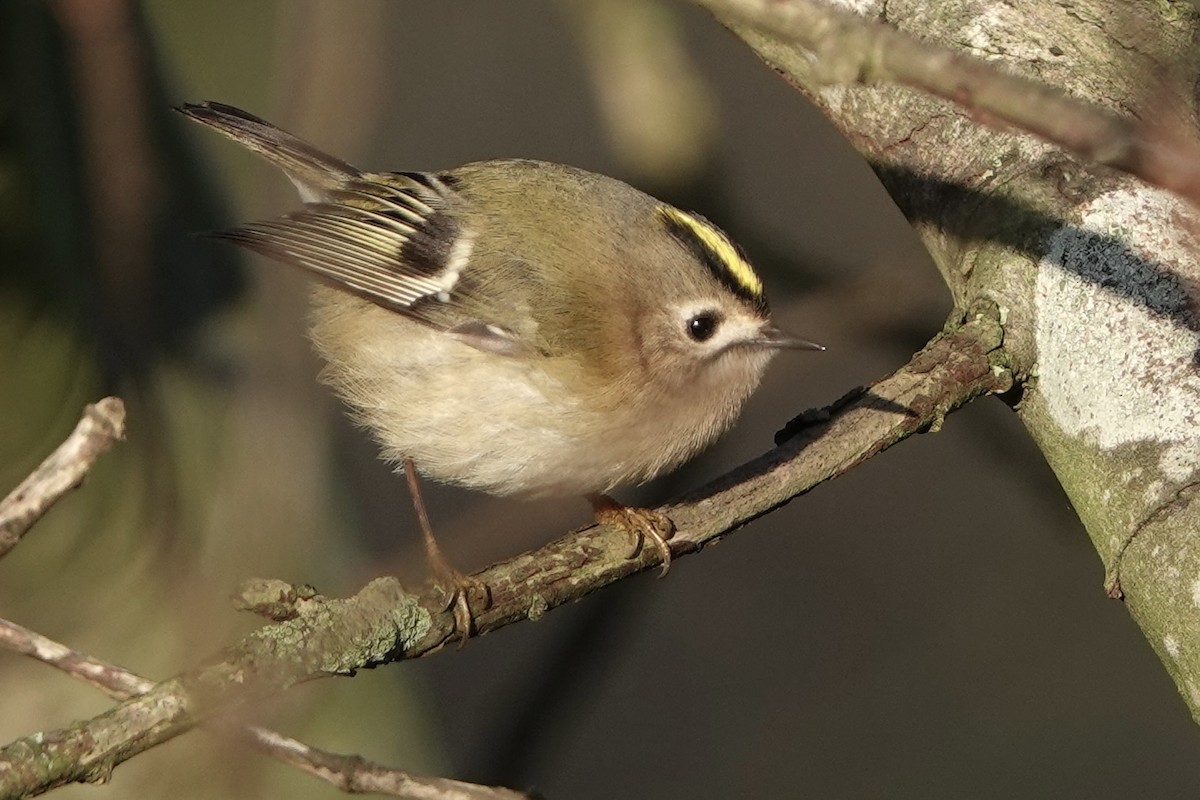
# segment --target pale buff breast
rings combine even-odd
[[[745,367],[747,375],[717,375],[677,397],[655,397],[640,404],[622,404],[599,412],[585,408],[562,384],[525,360],[481,351],[409,319],[325,286],[314,291],[311,337],[326,366],[322,377],[350,407],[354,418],[373,432],[385,457],[396,462],[411,457],[423,474],[441,481],[503,495],[580,495],[643,481],[674,468],[706,446],[731,424],[755,386],[769,357]]]

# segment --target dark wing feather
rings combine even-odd
[[[389,309],[411,314],[415,306],[428,299],[449,300],[469,260],[474,234],[463,222],[460,197],[441,179],[423,172],[368,176],[327,192],[323,202],[305,204],[305,209],[274,219],[253,223],[215,235],[284,262],[299,266],[332,284]]]

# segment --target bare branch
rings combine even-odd
[[[999,128],[1011,125],[1040,137],[1087,161],[1119,169],[1200,205],[1200,146],[1192,136],[1176,135],[1168,128],[1155,128],[1074,97],[1061,89],[1003,71],[994,63],[910,35],[885,24],[840,9],[823,0],[695,0],[727,24],[747,26],[810,51],[816,79],[828,84],[897,84],[914,88],[957,104],[982,123]]]
[[[260,728],[253,729],[256,743],[275,757],[325,781],[348,793],[373,793],[416,800],[528,800],[529,795],[501,787],[490,787],[437,777],[417,776],[371,763],[356,756],[345,756],[314,749],[300,742]]]
[[[112,396],[86,407],[79,423],[67,439],[0,504],[0,557],[13,548],[54,503],[69,490],[79,485],[96,459],[124,435],[125,408],[121,400]],[[322,751],[263,727],[247,726],[238,732],[261,751],[351,793],[375,793],[417,800],[526,800],[527,795],[500,787],[487,787],[436,777],[417,776],[370,762],[361,758]],[[15,623],[0,618],[0,646],[56,667],[119,700],[142,696],[154,689],[155,683],[113,664],[81,653]]]
[[[87,406],[76,428],[56,450],[0,503],[0,558],[12,549],[35,522],[64,494],[80,484],[97,458],[109,449],[114,442],[124,437],[125,408],[120,398],[108,397]]]
[[[113,664],[88,656],[11,621],[0,619],[0,646],[55,667],[119,700],[142,694],[154,687],[153,682]]]
[[[500,787],[489,787],[437,777],[420,776],[382,766],[358,757],[332,753],[309,746],[299,741],[262,727],[250,725],[237,730],[239,734],[262,752],[331,784],[347,793],[373,793],[414,800],[529,800],[526,794]],[[144,694],[154,687],[154,682],[115,665],[79,652],[10,621],[0,618],[0,646],[4,647],[60,669],[119,700]]]
[[[251,698],[277,693],[300,682],[435,652],[457,637],[453,619],[436,588],[419,597],[406,592],[394,578],[374,579],[352,599],[314,599],[296,607],[297,617],[260,629],[206,663],[162,683],[99,716],[66,729],[24,737],[0,750],[0,797],[36,794],[69,782],[102,780],[117,764]],[[671,543],[676,557],[695,551],[918,431],[939,427],[945,414],[978,395],[1008,390],[1012,379],[1001,360],[1002,330],[996,308],[987,304],[965,322],[936,337],[902,369],[791,427],[778,447],[662,510],[676,522],[677,532]],[[474,613],[480,635],[524,619],[537,619],[549,609],[574,600],[629,575],[656,566],[660,557],[653,548],[630,560],[625,533],[597,526],[571,534],[538,550],[494,565],[475,576],[492,589],[492,605]]]

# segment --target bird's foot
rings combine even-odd
[[[670,518],[656,510],[623,505],[608,495],[598,494],[589,496],[597,522],[619,528],[628,532],[633,540],[633,547],[627,558],[637,557],[648,540],[661,557],[661,566],[660,577],[665,576],[671,567],[672,555],[668,541],[675,531],[675,526]]]
[[[452,611],[456,630],[459,635],[461,648],[471,636],[475,627],[470,600],[472,596],[479,597],[483,610],[491,606],[491,591],[487,584],[452,567],[441,557],[440,551],[437,558],[431,556],[429,560],[434,574],[434,585],[442,591],[442,611]]]

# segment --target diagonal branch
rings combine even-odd
[[[69,782],[102,780],[117,764],[218,714],[254,698],[277,693],[300,682],[435,652],[455,637],[454,621],[437,590],[421,596],[406,593],[394,578],[378,578],[348,600],[315,598],[296,607],[296,617],[262,628],[215,657],[94,718],[69,728],[25,737],[0,750],[0,797],[32,795]],[[940,334],[899,371],[790,426],[778,447],[664,509],[678,527],[671,546],[677,557],[693,552],[917,432],[939,427],[945,414],[979,395],[1009,390],[1013,381],[1003,362],[1002,329],[996,307],[984,304],[965,321]],[[489,567],[474,576],[492,589],[492,605],[475,611],[476,628],[481,635],[522,619],[537,619],[548,610],[657,564],[659,557],[653,548],[629,560],[625,535],[604,527],[592,527],[568,535],[540,549]]]
[[[0,503],[0,558],[12,549],[35,522],[65,493],[79,485],[97,458],[124,436],[125,408],[120,398],[108,397],[86,407],[83,416],[69,437]]]
[[[351,793],[372,793],[425,800],[527,800],[528,795],[503,788],[476,785],[437,777],[420,776],[375,764],[362,758],[323,751],[260,726],[245,726],[238,732],[258,750]],[[7,546],[0,550],[0,557],[10,550],[59,497],[81,483],[98,456],[124,435],[124,405],[119,398],[109,397],[87,407],[73,432],[0,506],[0,533],[12,535],[0,538]],[[0,619],[0,646],[55,667],[120,701],[148,693],[155,683],[115,665],[77,651],[8,620]]]
[[[501,787],[490,787],[437,777],[421,776],[379,765],[358,757],[324,751],[260,726],[246,725],[237,732],[258,750],[324,781],[347,793],[373,793],[414,800],[528,800],[528,795]],[[144,694],[154,687],[154,682],[111,663],[86,655],[10,621],[0,619],[0,647],[4,647],[55,667],[119,700]]]
[[[825,0],[695,0],[728,26],[745,26],[809,51],[815,79],[824,84],[903,85],[952,102],[972,114],[978,121],[998,128],[1010,125],[1062,147],[1087,162],[1109,166],[1166,189],[1200,206],[1200,147],[1190,133],[1151,126],[1077,98],[1058,88],[1001,70],[996,64],[929,41],[924,41],[880,22],[844,10]]]

